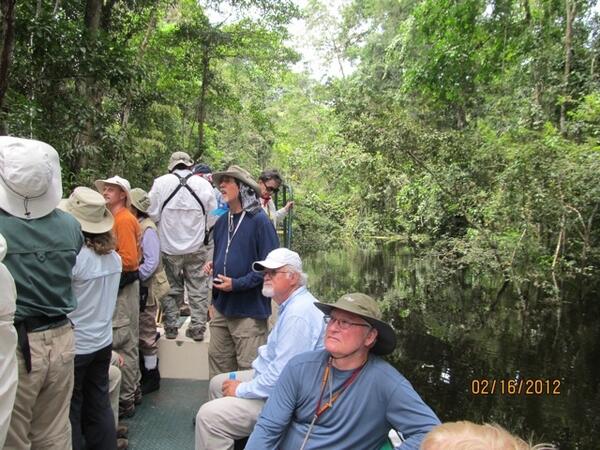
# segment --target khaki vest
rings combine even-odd
[[[169,283],[162,263],[162,259],[159,252],[159,263],[157,268],[151,277],[142,283],[142,285],[148,287],[148,293],[147,306],[153,306],[159,303],[161,299],[167,295],[170,289]],[[152,228],[157,233],[157,228],[153,221],[148,218],[144,218],[140,223],[140,225],[142,236],[148,228]]]

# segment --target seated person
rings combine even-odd
[[[211,378],[209,390],[209,401],[200,408],[196,418],[195,450],[206,449],[233,449],[234,440],[246,437],[251,433],[262,407],[272,391],[282,370],[291,357],[297,354],[322,348],[324,325],[322,313],[313,306],[315,299],[306,288],[306,276],[302,271],[302,261],[297,253],[285,248],[278,248],[270,252],[265,260],[253,263],[253,270],[264,274],[263,295],[272,298],[279,306],[279,315],[275,326],[268,337],[267,344],[259,347],[257,357],[252,364],[253,369],[221,374]]]
[[[395,333],[391,326],[381,320],[381,314],[376,301],[364,293],[345,294],[333,304],[315,303],[326,315],[325,350],[304,353],[291,359],[282,372],[278,382],[266,403],[247,444],[246,450],[291,449],[379,449],[387,440],[388,432],[392,428],[402,433],[406,440],[401,446],[402,450],[417,450],[423,438],[439,421],[433,411],[427,406],[405,378],[395,369],[377,356],[391,353],[396,345]]]
[[[481,425],[466,421],[460,421],[458,422],[450,422],[439,425],[426,435],[421,445],[421,450],[548,450],[555,449],[555,446],[548,444],[539,444],[533,447],[521,439],[512,435],[500,426],[495,424],[485,424]]]

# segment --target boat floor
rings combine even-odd
[[[159,390],[144,396],[142,404],[136,407],[136,413],[134,417],[122,421],[129,426],[129,450],[194,450],[194,430],[193,419],[200,406],[207,401],[208,381],[164,378],[161,382],[161,386]]]

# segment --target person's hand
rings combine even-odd
[[[239,384],[241,384],[241,381],[237,380],[225,380],[223,383],[222,388],[222,392],[224,396],[230,396],[235,397],[236,395],[236,389]]]
[[[124,365],[125,364],[123,356],[121,354],[117,354],[117,364],[119,368],[122,368]]]
[[[213,271],[213,263],[212,261],[208,261],[203,267],[202,269],[205,274],[207,275],[211,275]]]
[[[231,277],[227,277],[223,275],[217,275],[217,279],[221,280],[221,284],[215,281],[213,281],[213,288],[226,292],[231,292],[233,288],[232,285],[232,279]]]
[[[286,211],[288,211],[293,208],[294,204],[294,201],[290,201],[286,203],[285,207]]]

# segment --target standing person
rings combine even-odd
[[[261,205],[268,217],[276,228],[282,222],[284,218],[294,206],[294,202],[292,201],[287,202],[285,206],[278,210],[277,210],[273,200],[272,199],[272,195],[278,193],[282,183],[282,179],[278,171],[274,169],[270,169],[262,172],[259,177],[259,182],[261,201]]]
[[[270,300],[262,294],[263,275],[252,270],[253,261],[263,260],[271,250],[279,247],[278,239],[274,228],[260,207],[258,197],[259,187],[247,171],[233,164],[227,171],[215,173],[213,177],[229,207],[228,213],[218,218],[214,231],[214,259],[205,265],[205,272],[213,275],[213,297],[214,315],[210,323],[211,338],[209,345],[209,378],[220,373],[250,369],[252,361],[256,358],[258,348],[266,342],[267,334],[267,319],[271,313]]]
[[[150,218],[158,225],[163,261],[170,286],[170,292],[163,300],[163,321],[165,325],[165,335],[167,339],[176,339],[178,332],[179,308],[176,301],[182,297],[185,285],[191,312],[190,324],[186,332],[187,336],[197,341],[203,341],[205,333],[208,304],[208,276],[201,270],[205,263],[211,259],[212,253],[209,238],[209,231],[215,220],[209,213],[217,206],[211,183],[201,177],[194,176],[190,169],[194,162],[186,152],[176,152],[171,155],[168,167],[169,172],[155,180],[149,194],[150,200],[150,207],[147,212]],[[183,271],[183,283],[180,275]]]
[[[381,314],[376,301],[363,293],[344,294],[335,304],[314,303],[326,315],[325,350],[304,353],[291,359],[284,369],[274,390],[267,401],[246,447],[247,450],[267,450],[276,448],[284,450],[308,449],[379,449],[386,442],[389,429],[399,430],[406,440],[401,444],[401,450],[417,450],[426,433],[440,423],[433,411],[427,406],[405,378],[379,356],[391,353],[396,346],[396,336],[391,326],[381,320]]]
[[[322,348],[324,328],[323,314],[314,307],[315,298],[306,288],[307,275],[302,272],[302,262],[298,254],[286,248],[279,248],[270,252],[265,261],[258,261],[253,264],[254,270],[264,273],[263,293],[272,298],[281,310],[276,325],[268,336],[267,344],[258,348],[258,355],[252,364],[252,370],[239,371],[217,375],[211,379],[209,389],[209,401],[200,408],[196,418],[196,450],[221,449],[233,449],[234,440],[247,437],[252,431],[262,407],[276,384],[282,369],[293,355]]]
[[[150,205],[150,200],[146,191],[136,188],[131,191],[132,204],[130,208],[138,220],[142,231],[141,247],[142,253],[142,259],[139,270],[139,275],[141,284],[140,291],[140,311],[139,334],[139,344],[142,355],[142,368],[141,391],[145,394],[158,390],[160,386],[160,375],[157,356],[158,352],[156,317],[159,303],[169,291],[169,283],[161,261],[160,244],[156,226],[146,213]]]
[[[0,235],[0,289],[3,294],[0,298],[0,449],[4,445],[12,411],[17,387],[18,375],[16,353],[17,335],[14,325],[14,318],[17,294],[14,280],[8,270],[2,262],[7,252],[7,246],[6,241],[2,235]]]
[[[75,377],[70,409],[73,450],[95,449],[100,450],[115,450],[117,443],[115,423],[109,397],[109,369],[112,352],[112,319],[116,304],[121,273],[121,259],[114,249],[115,242],[111,232],[114,222],[113,216],[107,208],[103,196],[88,187],[77,187],[67,200],[62,201],[58,207],[74,216],[81,225],[86,243],[77,256],[77,261],[72,273],[72,288],[77,301],[77,309],[68,315],[74,326],[75,338]]]
[[[71,432],[69,418],[69,409],[74,377],[74,334],[67,315],[75,309],[76,302],[71,285],[71,272],[83,243],[80,224],[70,215],[56,208],[62,196],[61,172],[58,154],[50,145],[39,141],[12,137],[0,137],[0,232],[7,241],[7,252],[4,262],[14,279],[17,291],[15,325],[18,335],[17,359],[19,381],[4,450],[17,450],[35,448],[62,450],[71,448]]]
[[[119,405],[119,417],[124,418],[133,416],[135,412],[135,403],[141,401],[141,391],[138,387],[141,377],[139,366],[138,342],[139,338],[139,276],[138,272],[140,256],[139,252],[141,232],[138,221],[128,209],[131,203],[129,181],[119,176],[115,176],[105,180],[96,180],[95,185],[98,191],[102,193],[108,207],[114,217],[113,233],[116,240],[116,249],[122,261],[122,270],[116,307],[113,317],[113,349],[123,357],[122,376]]]

